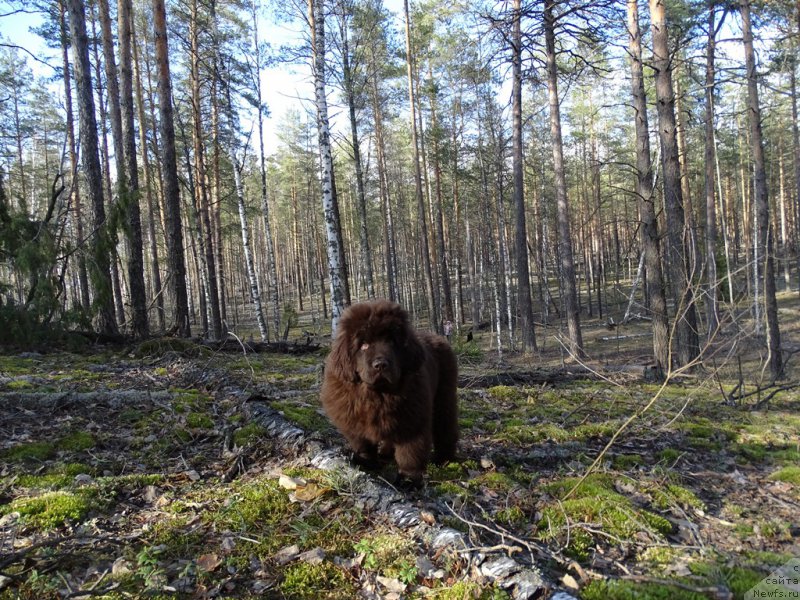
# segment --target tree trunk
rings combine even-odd
[[[65,98],[66,120],[68,152],[70,157],[72,202],[74,207],[74,219],[77,242],[80,247],[77,254],[78,268],[78,277],[81,307],[88,313],[90,309],[90,299],[89,284],[85,254],[82,247],[84,243],[83,213],[80,190],[78,183],[78,155],[75,134],[69,59],[69,40],[67,35],[66,8],[63,0],[59,0],[60,19],[59,18]]]
[[[355,83],[353,79],[349,42],[348,22],[344,3],[340,2],[342,13],[340,17],[340,29],[342,44],[342,66],[343,86],[348,108],[348,113],[351,135],[351,142],[356,181],[357,200],[356,204],[360,221],[359,228],[359,235],[361,260],[368,298],[375,298],[374,279],[367,218],[367,207],[362,160],[356,113]]]
[[[575,274],[564,161],[558,89],[555,41],[555,18],[553,12],[554,0],[545,0],[544,17],[551,138],[554,162],[555,188],[557,206],[558,246],[563,287],[562,291],[569,338],[569,349],[571,354],[579,358],[584,356]]]
[[[705,112],[705,172],[704,176],[706,211],[706,233],[705,237],[706,249],[706,276],[707,280],[706,307],[708,340],[710,341],[716,336],[719,325],[717,294],[718,280],[716,263],[717,225],[715,188],[716,182],[716,155],[714,127],[715,60],[715,38],[716,34],[715,17],[715,4],[712,0],[709,10],[708,23],[708,38],[706,51]]]
[[[258,34],[257,1],[253,0],[251,6],[253,25],[253,37],[255,60],[253,79],[253,84],[256,94],[258,116],[259,154],[261,193],[261,206],[265,237],[264,243],[266,260],[268,301],[271,306],[271,313],[274,330],[277,338],[280,321],[280,298],[278,290],[278,280],[272,229],[270,218],[270,203],[268,194],[263,125],[264,110],[260,77],[261,71],[261,46]]]
[[[674,355],[678,366],[687,366],[699,356],[699,345],[695,301],[694,283],[691,273],[690,254],[687,241],[676,130],[675,109],[671,72],[669,46],[664,0],[649,0],[653,38],[653,65],[655,76],[662,167],[664,183],[664,203],[667,226],[667,238],[666,263],[670,271],[671,294],[676,312],[675,338],[673,342]]]
[[[205,151],[202,125],[203,121],[200,82],[199,25],[198,0],[193,0],[191,4],[190,36],[191,52],[191,65],[190,70],[192,113],[192,135],[194,154],[195,187],[199,212],[202,226],[202,234],[200,239],[201,251],[203,253],[208,284],[208,301],[211,314],[210,333],[217,340],[222,339],[222,326],[217,275],[215,264],[214,243],[208,195],[208,179],[206,170]]]
[[[166,329],[163,292],[160,268],[160,261],[156,231],[156,209],[154,205],[159,199],[153,197],[152,172],[147,144],[147,132],[142,85],[137,46],[135,42],[136,33],[131,19],[131,32],[133,63],[135,77],[136,103],[139,126],[140,143],[143,171],[145,182],[144,188],[148,220],[148,242],[150,246],[150,253],[152,280],[152,294],[155,300],[159,328],[162,332]]]
[[[377,167],[383,219],[384,248],[388,296],[391,301],[399,301],[399,292],[395,244],[394,217],[391,205],[384,138],[383,133],[383,123],[380,94],[378,84],[378,71],[374,51],[370,53],[371,91],[373,114],[375,130],[375,140],[377,156]]]
[[[139,197],[140,193],[139,186],[135,134],[133,100],[132,41],[132,0],[119,0],[118,7],[120,70],[120,108],[122,143],[127,184],[127,195],[124,199],[127,219],[126,238],[128,242],[128,282],[130,294],[132,314],[131,332],[137,338],[146,338],[149,332],[144,275],[143,245]]]
[[[435,332],[441,332],[442,325],[440,317],[438,302],[438,290],[435,288],[428,237],[427,214],[423,192],[420,159],[420,147],[418,136],[416,105],[413,76],[414,70],[411,43],[411,30],[408,0],[404,0],[407,71],[409,101],[410,107],[414,166],[415,172],[415,194],[417,205],[420,230],[421,258],[423,265],[430,326]]]
[[[79,114],[82,165],[86,176],[88,196],[92,212],[94,232],[91,243],[92,264],[90,277],[94,291],[98,327],[100,334],[115,335],[118,331],[115,321],[109,258],[112,254],[112,242],[109,238],[106,220],[101,169],[98,150],[98,136],[93,95],[85,17],[85,7],[82,0],[68,0],[69,19],[72,38],[73,61]]]
[[[165,6],[163,0],[153,0],[153,18],[156,58],[158,77],[158,88],[162,150],[161,162],[163,166],[164,190],[164,200],[167,216],[168,265],[170,272],[170,283],[174,298],[174,326],[178,335],[188,338],[191,334],[186,283],[186,271],[183,242],[183,229],[181,220],[180,192],[177,168],[171,82]]]
[[[754,53],[749,0],[743,0],[740,5],[746,66],[748,95],[748,116],[750,124],[750,137],[754,178],[754,204],[756,216],[756,240],[754,245],[761,249],[763,256],[755,266],[757,281],[762,284],[765,300],[767,333],[768,362],[772,380],[783,377],[783,364],[782,360],[775,283],[773,246],[774,240],[769,214],[769,202],[764,152],[755,55]]]
[[[670,368],[669,327],[659,246],[659,234],[654,199],[653,171],[650,156],[649,128],[647,114],[647,101],[644,86],[641,39],[641,33],[639,25],[638,0],[627,0],[627,12],[630,54],[631,58],[632,88],[636,134],[637,194],[641,219],[642,250],[645,262],[647,294],[652,317],[653,339],[653,348],[657,371],[661,374]]]
[[[538,351],[537,347],[530,282],[529,260],[524,192],[523,163],[522,114],[522,72],[521,7],[520,0],[514,0],[513,11],[512,72],[512,151],[513,189],[515,220],[515,246],[517,274],[517,328],[519,332],[524,352]]]
[[[350,302],[347,278],[346,258],[342,240],[341,224],[337,201],[330,139],[325,74],[324,0],[309,0],[309,17],[311,32],[313,62],[312,67],[314,79],[319,145],[322,175],[322,201],[326,232],[328,267],[330,282],[331,300],[332,335],[335,335],[339,319],[346,306]]]
[[[434,215],[434,224],[439,263],[441,271],[440,277],[442,288],[442,304],[444,312],[443,319],[450,322],[452,327],[453,315],[453,308],[452,295],[449,276],[449,266],[448,255],[445,238],[442,191],[442,173],[440,157],[440,150],[438,137],[436,92],[431,87],[430,95],[431,125],[431,131],[433,158],[435,194]],[[429,73],[431,81],[434,74]]]

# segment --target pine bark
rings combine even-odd
[[[715,17],[716,4],[712,1],[710,5],[707,25],[708,33],[706,51],[705,110],[705,166],[704,175],[706,226],[705,238],[706,250],[706,316],[709,341],[716,336],[719,324],[717,293],[718,281],[716,260],[717,230],[716,199],[716,156],[714,122],[715,80],[715,38],[716,34]]]
[[[160,119],[161,147],[164,185],[164,200],[167,216],[168,265],[170,272],[170,282],[174,298],[174,326],[177,334],[183,337],[189,337],[191,333],[190,327],[183,240],[183,231],[181,219],[180,192],[177,167],[171,81],[165,5],[163,0],[153,0],[153,17],[156,58],[156,66],[158,73],[158,88]]]
[[[584,356],[573,252],[564,160],[559,100],[558,95],[558,74],[556,62],[554,0],[545,0],[544,18],[550,122],[551,140],[554,162],[555,185],[557,216],[558,246],[563,290],[563,299],[567,323],[570,353],[578,358]]]
[[[627,12],[629,39],[629,51],[631,59],[632,87],[636,137],[637,193],[641,222],[642,249],[647,276],[647,294],[652,321],[653,337],[653,349],[657,371],[661,374],[670,368],[669,327],[660,254],[658,223],[655,210],[653,172],[650,155],[649,127],[647,113],[647,102],[644,84],[641,41],[641,32],[639,23],[638,0],[627,0]]]
[[[764,153],[756,64],[754,49],[749,0],[743,0],[740,5],[745,56],[748,94],[748,116],[750,127],[750,138],[754,179],[754,205],[756,216],[756,243],[762,253],[755,266],[757,281],[762,284],[766,312],[768,362],[771,378],[775,380],[783,377],[783,371],[774,268],[774,234],[770,220],[766,167]]]
[[[367,208],[362,159],[356,112],[356,92],[351,59],[347,18],[345,14],[346,9],[343,5],[340,26],[340,31],[342,43],[342,81],[347,104],[351,136],[352,154],[356,180],[357,206],[359,221],[359,234],[361,261],[366,289],[368,298],[375,298],[374,278],[367,217]]]
[[[112,245],[107,229],[101,168],[98,147],[98,133],[97,128],[85,17],[85,7],[82,0],[68,0],[69,21],[72,38],[73,65],[79,114],[79,125],[81,145],[81,159],[87,185],[88,200],[92,210],[93,232],[91,239],[91,249],[92,261],[90,276],[94,294],[94,302],[97,312],[97,324],[99,332],[106,335],[116,335],[118,330],[115,318],[110,271],[110,260]]]
[[[411,43],[411,27],[408,0],[404,0],[407,74],[411,124],[415,181],[415,194],[420,230],[421,258],[424,271],[424,279],[426,290],[426,297],[431,328],[436,332],[440,332],[442,327],[438,302],[438,291],[434,283],[428,234],[427,213],[423,192],[420,159],[420,149],[419,136],[417,124],[416,103],[414,88],[414,67]]]
[[[537,351],[537,346],[530,282],[529,257],[527,242],[526,208],[524,196],[522,120],[522,68],[521,5],[520,0],[514,0],[513,11],[512,60],[512,152],[513,200],[515,216],[515,244],[517,279],[517,328],[519,332],[524,352]]]
[[[72,188],[72,202],[74,210],[74,220],[77,243],[82,246],[84,242],[83,213],[81,198],[80,187],[77,183],[78,179],[78,154],[75,136],[74,113],[72,99],[72,89],[70,73],[69,52],[69,41],[67,33],[66,8],[64,0],[59,0],[59,19],[65,99],[66,122],[68,151],[70,160]],[[85,255],[83,248],[79,248],[77,255],[79,292],[81,306],[87,313],[90,309],[90,298],[88,274]]]
[[[667,242],[665,260],[670,272],[670,289],[676,312],[675,334],[672,346],[676,364],[683,367],[691,363],[699,356],[699,341],[695,302],[694,280],[691,270],[691,260],[687,234],[682,193],[675,113],[675,100],[673,91],[671,61],[664,0],[649,0],[653,38],[653,66],[655,74],[657,106],[662,168],[664,184],[664,205],[667,227]]]
[[[140,196],[134,120],[133,92],[132,41],[132,0],[119,0],[118,6],[120,71],[120,110],[125,169],[127,181],[126,215],[127,219],[126,237],[128,241],[128,282],[131,300],[132,317],[131,326],[132,335],[137,338],[146,338],[149,332],[144,274],[143,241],[139,200]]]

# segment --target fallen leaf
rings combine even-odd
[[[312,482],[302,487],[298,487],[295,491],[294,494],[298,501],[312,501],[330,491],[330,488],[322,487]]]
[[[196,562],[198,566],[203,570],[207,572],[212,572],[220,565],[222,561],[217,555],[213,553],[204,554],[197,558]]]

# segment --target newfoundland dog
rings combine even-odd
[[[442,463],[454,458],[458,433],[457,380],[457,360],[447,341],[441,336],[414,331],[409,322],[408,314],[400,305],[383,300],[352,304],[342,315],[325,368],[321,394],[322,405],[330,419],[346,438],[353,450],[355,462],[367,466],[376,466],[379,457],[389,459],[393,456],[398,466],[399,476],[407,478],[414,484],[420,483],[433,449],[433,462]]]

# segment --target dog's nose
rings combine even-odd
[[[388,360],[384,357],[378,357],[373,360],[372,365],[374,369],[378,371],[382,371],[386,369],[389,364]]]

